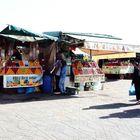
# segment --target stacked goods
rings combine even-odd
[[[83,67],[91,67],[91,66],[90,62],[83,62]]]
[[[97,63],[93,62],[91,62],[92,69],[93,68],[97,68],[98,67]]]
[[[93,69],[92,68],[88,68],[84,67],[82,68],[83,74],[93,74]]]
[[[106,61],[105,66],[133,66],[133,64],[127,61],[113,61],[111,62],[107,62]]]
[[[83,73],[82,68],[83,66],[81,62],[82,61],[77,60],[73,62],[72,65],[74,73],[74,75],[84,74]]]
[[[83,62],[79,60],[77,60],[73,62],[72,65],[73,71],[75,76],[74,78],[74,82],[75,84],[79,84],[78,87],[76,86],[80,91],[83,91],[94,90],[95,86],[95,83],[100,83],[100,85],[102,85],[101,82],[105,81],[105,76],[101,69],[98,66],[96,62],[86,62],[88,61]]]
[[[99,68],[96,69],[96,70],[98,74],[104,74],[102,70]]]
[[[35,74],[39,74],[39,75],[43,73],[42,68],[37,60],[35,61],[30,62],[26,61],[9,61],[11,60],[7,61],[5,67],[4,67],[0,69],[0,75],[4,74],[5,75],[26,75]]]
[[[132,63],[131,63],[127,61],[112,61],[114,62],[109,62],[105,63],[105,64],[102,69],[103,70],[105,74],[122,74],[133,73],[134,68]]]
[[[104,74],[102,71],[95,62],[82,62],[78,60],[77,60],[72,63],[73,72],[74,70],[74,75],[89,74],[93,75],[94,74],[99,74],[97,75],[102,74]]]
[[[34,67],[40,67],[41,66],[38,60],[32,61],[27,62],[29,61],[14,61],[8,60],[10,61],[7,61],[5,65],[7,66],[5,67],[27,67],[25,66]],[[3,61],[1,61],[0,66],[3,66],[5,62]]]

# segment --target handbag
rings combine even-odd
[[[136,95],[135,90],[135,89],[134,85],[131,85],[130,89],[129,87],[129,96],[131,96]]]

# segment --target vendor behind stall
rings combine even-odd
[[[22,56],[18,49],[17,48],[13,48],[13,55],[11,56],[11,60],[22,60]]]

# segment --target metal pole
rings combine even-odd
[[[90,61],[92,61],[92,50],[90,48]]]

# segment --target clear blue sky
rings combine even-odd
[[[0,24],[12,24],[33,31],[39,32],[61,30],[61,31],[88,32],[110,34],[114,36],[121,37],[125,40],[134,44],[140,44],[140,21],[139,15],[140,11],[139,4],[139,0],[0,0]]]

